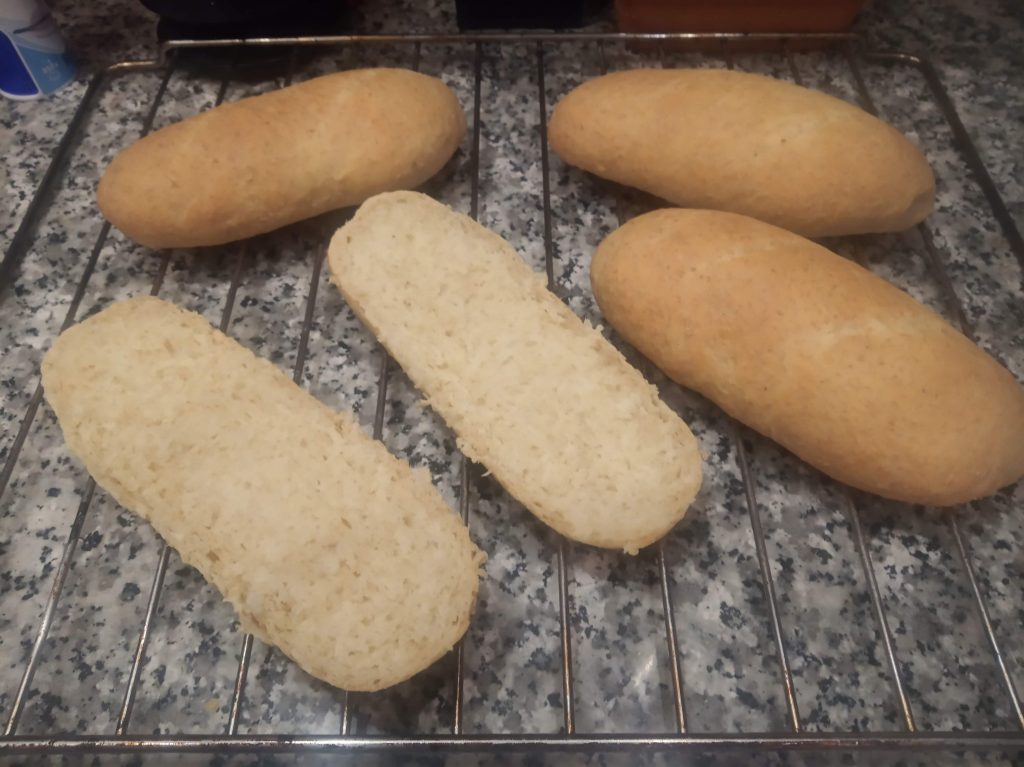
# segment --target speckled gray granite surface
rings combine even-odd
[[[801,725],[808,731],[900,730],[903,722],[851,526],[850,498],[858,507],[911,709],[920,730],[1012,729],[1016,723],[973,602],[946,515],[851,495],[759,436],[740,428],[766,540]],[[694,732],[754,732],[787,728],[787,706],[747,508],[735,431],[715,407],[663,379],[623,346],[691,425],[707,456],[706,482],[690,513],[664,543],[678,641],[688,726]],[[464,729],[469,733],[558,733],[563,722],[556,538],[491,480],[473,479],[470,534],[488,554],[479,605],[465,643]],[[18,728],[19,734],[113,733],[160,551],[158,536],[99,489],[93,499]],[[38,362],[61,325],[102,225],[92,195],[98,175],[115,152],[135,138],[161,79],[155,73],[122,78],[103,93],[12,290],[0,298],[0,460],[6,459],[37,379]],[[576,723],[579,732],[670,732],[675,725],[656,551],[633,557],[571,545],[569,581]],[[886,64],[867,68],[868,85],[883,115],[923,146],[938,174],[939,203],[928,225],[981,343],[1024,378],[1024,292],[1020,270],[920,76],[909,68]],[[1013,4],[969,5],[880,2],[863,17],[863,31],[881,45],[930,51],[1001,193],[1019,217],[1024,205],[1020,166],[1024,148],[1024,22]],[[66,451],[52,414],[44,404],[34,420],[0,509],[0,715],[8,715],[87,475]],[[227,725],[242,639],[234,613],[201,578],[172,553],[145,657],[129,733],[220,733]],[[172,252],[159,294],[219,323],[233,274],[241,275],[227,332],[289,371],[294,367],[314,261],[337,217],[329,217],[214,252]],[[508,239],[539,270],[544,260],[538,84],[534,49],[510,44],[485,50],[481,110],[480,221]],[[958,513],[1012,675],[1024,673],[1024,521],[1020,486]],[[549,177],[557,290],[579,315],[601,322],[588,285],[589,253],[630,208],[619,191],[552,158]],[[370,431],[381,350],[321,274],[302,384],[331,407],[354,409]],[[332,734],[340,727],[341,693],[305,675],[278,652],[256,642],[238,732]],[[0,212],[0,240],[5,248],[84,86],[78,82],[47,102],[2,105],[4,207]],[[398,369],[390,377],[383,440],[394,453],[428,470],[454,508],[461,474],[453,436]],[[452,723],[454,660],[450,655],[410,682],[379,694],[352,696],[355,733],[444,733]],[[92,64],[150,51],[149,19],[131,3],[108,2],[56,8],[82,58]],[[940,285],[924,259],[920,233],[829,241],[950,317]],[[103,245],[77,315],[85,316],[120,298],[147,292],[161,270],[161,255],[129,243],[115,229]],[[571,43],[547,49],[545,91],[548,107],[587,76],[651,61],[626,49]],[[214,104],[219,80],[181,71],[170,78],[154,124],[158,127]],[[365,30],[450,29],[453,16],[443,3],[417,8],[385,3],[356,14]],[[469,109],[473,98],[473,52],[470,46],[424,45],[419,66],[446,79]],[[412,66],[412,49],[397,46],[350,51],[299,63],[298,80],[341,67],[386,63]],[[856,94],[843,57],[819,53],[795,57],[803,82],[855,101]],[[470,208],[471,133],[448,168],[427,189],[463,212]],[[231,81],[226,98],[238,98],[284,84],[281,73]],[[785,63],[763,56],[738,56],[737,67],[791,78]],[[759,756],[759,763],[842,764],[846,757]],[[669,53],[665,65],[721,66],[721,60]],[[1012,755],[948,757],[981,764],[1011,763]],[[695,764],[750,763],[745,757],[697,758]],[[893,763],[935,764],[939,757],[893,757]],[[632,764],[631,757],[600,756],[583,762]]]

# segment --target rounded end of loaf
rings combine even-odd
[[[910,503],[947,507],[982,498],[1018,481],[1024,474],[1024,391],[1012,373],[925,306],[867,270],[798,235],[738,214],[716,211],[665,209],[637,217],[609,235],[597,248],[590,268],[594,293],[603,314],[616,331],[676,381],[703,394],[729,413],[839,481],[878,495]]]
[[[851,168],[837,168],[837,176],[851,178],[855,187],[851,192],[859,202],[845,209],[808,211],[792,213],[770,223],[809,238],[901,232],[920,224],[932,213],[935,204],[936,186],[934,174],[926,157],[919,147],[896,129],[871,116],[865,115],[878,123],[871,151],[874,170],[865,172],[862,178],[852,174]],[[753,218],[770,219],[750,213]]]
[[[132,149],[139,144],[134,144],[117,155],[102,175],[96,190],[96,199],[99,210],[107,221],[135,243],[154,249],[173,247],[185,247],[183,235],[174,231],[166,231],[167,226],[153,225],[154,199],[153,190],[145,176],[133,170],[134,161]],[[167,211],[160,211],[158,215],[162,218],[167,216]]]
[[[908,176],[914,176],[919,180],[911,187],[919,190],[912,198],[903,211],[895,214],[888,223],[880,225],[872,233],[898,232],[906,230],[923,222],[934,210],[935,200],[935,181],[931,169],[923,155],[920,155],[920,161],[914,164],[918,167],[908,169]]]
[[[549,146],[553,152],[565,162],[572,165],[581,166],[580,162],[573,157],[571,137],[573,132],[572,119],[572,109],[571,104],[567,106],[567,101],[572,98],[575,91],[571,91],[558,102],[553,109],[547,128],[547,135]]]
[[[671,443],[665,442],[664,461],[652,460],[649,454],[633,457],[624,450],[614,457],[621,464],[612,477],[588,477],[601,487],[602,491],[594,493],[586,517],[579,515],[570,516],[556,504],[550,504],[523,484],[515,483],[508,485],[509,492],[522,500],[543,521],[563,536],[580,543],[598,548],[621,551],[632,556],[663,538],[682,520],[696,500],[703,483],[703,461],[697,440],[681,420],[666,407],[651,386],[653,399],[666,410],[665,415],[671,428]],[[659,436],[651,433],[652,442]],[[684,426],[677,429],[675,421]]]
[[[225,241],[218,237],[202,237],[208,227],[199,222],[197,226],[181,227],[175,224],[175,210],[184,202],[173,199],[175,193],[162,186],[166,179],[155,168],[144,172],[138,168],[150,165],[148,158],[148,145],[143,137],[123,150],[104,171],[96,188],[96,204],[102,216],[134,243],[155,250],[170,248],[192,248],[220,244]]]

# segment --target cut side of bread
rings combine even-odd
[[[655,390],[597,330],[587,325],[551,293],[508,243],[468,218],[423,195],[398,192],[373,197],[333,237],[328,254],[332,277],[353,309],[381,341],[456,433],[463,453],[484,465],[513,496],[549,525],[570,538],[589,544],[632,552],[659,539],[681,519],[701,485],[701,461],[696,441],[683,421],[660,400]]]
[[[281,371],[210,326],[203,318],[153,297],[121,301],[63,333],[43,360],[44,395],[56,413],[69,448],[118,502],[142,516],[237,609],[243,627],[281,650],[312,675],[348,690],[372,691],[401,682],[440,658],[466,631],[475,600],[482,553],[471,543],[467,530],[434,489],[425,473],[416,474],[363,433],[351,415],[335,413],[297,386]]]

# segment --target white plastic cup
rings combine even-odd
[[[0,0],[0,93],[9,98],[19,100],[35,99],[53,93],[74,79],[75,64],[67,52],[65,43],[48,9],[41,0]]]

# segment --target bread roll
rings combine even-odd
[[[392,192],[368,200],[330,242],[329,259],[331,275],[352,308],[376,335],[457,434],[459,446],[468,457],[483,464],[506,489],[544,522],[570,538],[589,544],[633,552],[663,536],[683,515],[700,487],[702,467],[696,441],[684,423],[658,397],[657,393],[600,333],[577,318],[499,236],[422,194]]]
[[[476,595],[481,554],[471,542],[466,529],[423,475],[417,475],[364,433],[349,414],[336,414],[294,384],[284,373],[209,326],[203,318],[152,297],[119,302],[62,334],[43,361],[43,385],[71,451],[81,458],[96,481],[125,506],[141,515],[237,608],[243,628],[279,648],[312,675],[348,690],[376,690],[402,681],[442,656],[465,633]]]
[[[1014,376],[929,309],[865,269],[795,234],[739,215],[721,212],[673,209],[657,211],[632,220],[603,241],[594,255],[591,273],[594,293],[605,316],[618,332],[676,381],[705,395],[734,416],[836,479],[876,494],[908,502],[944,506],[977,499],[1018,480],[1024,473],[1024,394]]]
[[[465,120],[456,96],[438,79],[402,69],[360,69],[328,75],[259,96],[228,103],[152,133],[118,154],[99,183],[98,200],[102,214],[132,239],[153,249],[213,245],[253,236],[332,210],[355,204],[381,191],[416,187],[436,173],[455,152],[465,131]]]
[[[810,237],[902,230],[924,219],[933,207],[934,179],[925,157],[910,141],[892,127],[852,105],[816,91],[763,76],[723,70],[640,70],[613,73],[584,83],[562,99],[553,112],[548,133],[551,146],[566,162],[611,180],[645,190],[678,205],[742,213]]]

